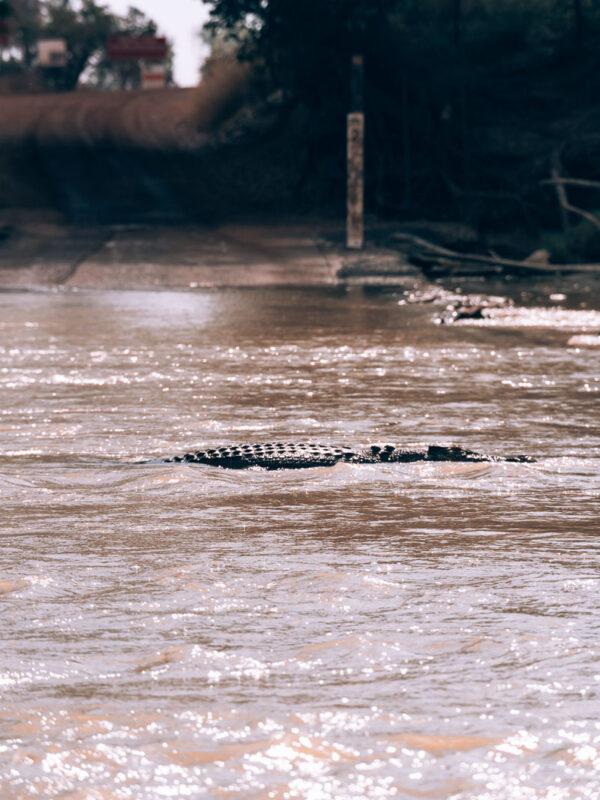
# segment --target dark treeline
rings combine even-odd
[[[557,182],[563,179],[600,181],[600,8],[589,0],[302,0],[212,0],[209,27],[216,43],[235,41],[240,58],[252,62],[264,93],[283,88],[288,99],[277,137],[279,150],[285,152],[281,137],[297,148],[290,170],[298,184],[293,196],[309,205],[332,202],[339,208],[344,193],[343,134],[349,94],[349,66],[352,53],[364,53],[366,68],[367,173],[368,209],[388,218],[427,217],[463,220],[483,231],[511,231],[516,242],[521,231],[529,241],[543,231],[543,242],[557,257],[600,258],[600,239],[594,208],[600,208],[599,187]]]

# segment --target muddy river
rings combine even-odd
[[[437,326],[432,305],[400,305],[397,296],[332,291],[233,291],[8,293],[0,295],[0,795],[3,800],[148,800],[158,798],[212,798],[342,800],[349,798],[428,798],[452,800],[592,800],[600,795],[600,348],[585,344],[600,330],[600,312],[566,307],[521,310],[487,321]],[[538,463],[354,464],[288,472],[228,471],[201,465],[132,462],[176,455],[204,445],[272,440],[340,443],[450,441],[496,455],[528,454]]]

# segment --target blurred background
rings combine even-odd
[[[119,0],[0,0],[0,235],[7,241],[17,227],[33,220],[73,225],[154,224],[214,224],[225,220],[305,217],[341,220],[345,212],[345,118],[350,103],[350,61],[355,53],[365,56],[366,209],[371,220],[436,222],[436,241],[462,249],[486,248],[506,258],[522,258],[539,248],[552,262],[600,260],[599,184],[600,146],[599,70],[600,10],[589,0],[306,0],[211,0],[141,0],[135,8]]]

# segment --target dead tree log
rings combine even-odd
[[[600,264],[551,264],[525,260],[521,261],[506,259],[493,255],[468,254],[456,252],[432,243],[419,237],[405,233],[395,233],[392,238],[397,242],[402,244],[407,258],[417,264],[425,266],[436,271],[486,272],[496,271],[536,273],[561,272],[587,272],[600,274]]]

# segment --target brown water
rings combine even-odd
[[[0,295],[0,488],[2,503],[0,582],[0,798],[59,798],[86,800],[169,798],[446,798],[454,800],[568,800],[600,797],[600,348],[568,346],[571,335],[599,330],[600,314],[592,311],[521,312],[495,325],[435,326],[429,306],[398,306],[398,297],[307,292],[31,293]],[[473,449],[500,454],[526,453],[540,458],[537,464],[439,464],[353,465],[293,472],[229,472],[205,466],[127,463],[220,443],[272,439],[334,442],[455,440]]]

